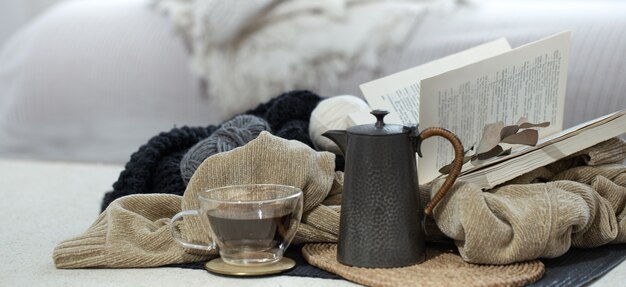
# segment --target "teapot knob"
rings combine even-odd
[[[371,111],[371,114],[375,116],[377,120],[376,124],[375,122],[375,127],[377,128],[381,128],[385,125],[384,120],[383,120],[386,115],[390,113],[389,112],[385,110],[376,109],[376,110]]]

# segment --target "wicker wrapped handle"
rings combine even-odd
[[[455,153],[454,163],[452,168],[439,191],[426,206],[424,212],[426,216],[430,215],[432,211],[453,185],[461,171],[462,165],[463,165],[464,149],[461,142],[455,134],[445,129],[436,127],[432,127],[424,130],[418,135],[418,146],[421,145],[422,141],[433,136],[440,136],[450,141],[453,146]]]

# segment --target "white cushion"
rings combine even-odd
[[[14,36],[0,53],[0,156],[126,162],[131,153],[152,136],[176,126],[216,124],[225,120],[218,95],[204,96],[200,84],[189,68],[189,57],[182,38],[176,32],[172,22],[149,7],[149,0],[93,0],[67,2],[45,13]],[[623,59],[626,46],[626,2],[612,1],[484,1],[475,6],[461,7],[449,12],[428,15],[413,32],[405,47],[379,62],[385,63],[376,74],[358,70],[331,81],[322,81],[314,91],[324,96],[343,94],[360,95],[359,84],[457,52],[500,37],[506,37],[515,47],[564,30],[572,30],[572,37],[564,123],[567,127],[626,107],[626,63]],[[243,97],[241,111],[258,104]]]
[[[219,109],[213,108],[201,91],[199,82],[190,72],[186,50],[173,25],[166,17],[155,12],[146,0],[110,0],[106,1],[73,1],[62,4],[43,14],[9,40],[0,55],[0,155],[9,156],[80,160],[91,160],[125,162],[130,154],[155,134],[182,125],[206,125],[222,121]]]

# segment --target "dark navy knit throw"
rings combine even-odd
[[[143,145],[132,155],[130,160],[125,166],[118,179],[113,185],[113,191],[107,192],[100,207],[103,212],[109,204],[116,199],[124,196],[134,194],[165,193],[182,195],[185,189],[185,185],[180,176],[180,162],[185,153],[185,151],[214,132],[218,128],[215,126],[210,126],[206,127],[187,127],[175,128],[168,132],[163,132],[152,138],[147,143]]]
[[[180,162],[186,152],[198,142],[210,136],[220,126],[209,126],[207,127],[188,127],[174,128],[168,132],[164,132],[152,138],[132,155],[118,179],[113,185],[113,190],[105,194],[101,207],[102,212],[114,200],[123,196],[135,194],[164,193],[182,195],[186,186],[180,172]],[[292,91],[283,94],[244,113],[260,117],[269,123],[276,136],[291,140],[298,140],[314,148],[308,133],[309,119],[312,111],[323,98],[309,91]],[[343,170],[343,158],[337,156],[336,163],[336,170]]]

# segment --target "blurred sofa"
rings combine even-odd
[[[153,8],[149,0],[93,0],[63,2],[41,15],[13,35],[0,52],[0,157],[124,163],[140,145],[159,132],[183,125],[202,126],[219,123],[233,116],[222,112],[218,95],[207,96],[201,82],[190,70],[188,49],[173,23]],[[306,87],[323,96],[346,94],[360,95],[359,84],[457,52],[503,36],[515,47],[564,30],[573,31],[565,112],[565,128],[626,107],[626,3],[617,1],[476,1],[470,5],[458,5],[452,9],[426,15],[412,33],[405,46],[381,61],[383,65],[373,73],[355,71],[331,82],[321,82],[315,87]],[[242,98],[241,112],[259,103]]]

